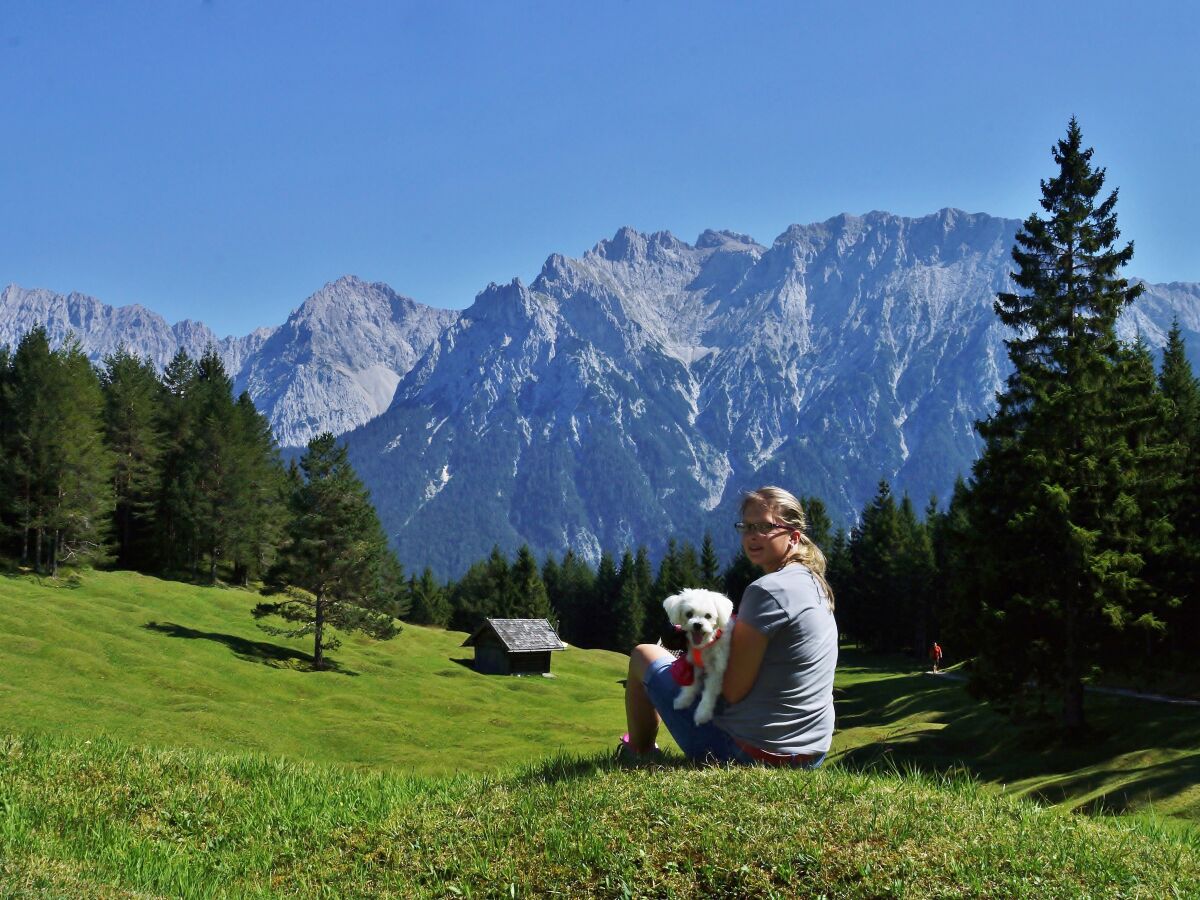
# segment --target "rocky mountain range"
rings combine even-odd
[[[302,446],[323,430],[340,434],[368,421],[387,408],[399,378],[408,371],[441,331],[457,318],[458,311],[430,308],[400,295],[386,285],[347,276],[325,286],[302,303],[281,326],[258,329],[246,336],[218,338],[206,324],[187,320],[171,326],[159,315],[139,305],[114,308],[78,292],[65,295],[9,285],[0,296],[0,345],[15,345],[34,324],[45,324],[52,346],[59,346],[71,332],[96,364],[122,345],[137,355],[150,358],[161,371],[180,349],[197,359],[211,346],[219,354],[239,393],[246,390],[269,421],[281,446]]]
[[[1008,369],[1003,330],[991,309],[997,290],[1009,289],[1010,251],[1020,222],[948,209],[917,219],[877,212],[789,228],[768,247],[735,232],[705,231],[692,245],[665,232],[642,234],[626,227],[576,260],[553,254],[532,284],[489,285],[462,313],[425,308],[383,286],[345,277],[311,296],[282,326],[220,341],[195,322],[172,326],[137,306],[114,310],[87,298],[9,288],[0,298],[0,343],[11,342],[41,314],[57,338],[72,327],[94,355],[121,342],[161,364],[179,347],[214,346],[272,423],[282,444],[297,446],[322,429],[342,433],[404,564],[454,576],[497,544],[509,552],[526,541],[539,555],[572,547],[591,560],[637,543],[659,553],[669,538],[698,542],[707,528],[727,551],[735,545],[730,528],[740,491],[767,482],[823,498],[837,522],[850,523],[884,477],[923,507],[932,494],[946,498],[956,475],[967,473],[979,447],[972,423],[987,415]],[[1120,323],[1121,336],[1161,347],[1173,318],[1179,318],[1194,364],[1200,363],[1200,284],[1152,285]]]

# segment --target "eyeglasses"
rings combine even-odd
[[[788,525],[768,522],[756,523],[751,523],[740,521],[734,523],[735,530],[741,535],[753,534],[764,536],[778,529],[790,529],[793,527]]]

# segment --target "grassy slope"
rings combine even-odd
[[[0,577],[0,634],[5,635],[0,673],[0,706],[6,731],[93,737],[108,733],[132,744],[280,754],[297,759],[365,767],[396,767],[424,774],[491,770],[567,750],[584,753],[611,749],[622,728],[624,659],[614,653],[573,649],[553,654],[553,679],[485,677],[465,666],[473,651],[461,648],[463,634],[409,626],[390,643],[350,635],[333,655],[341,670],[322,673],[307,672],[312,642],[271,637],[258,629],[249,614],[257,595],[241,590],[213,590],[126,573],[89,572],[76,590],[26,578]]]
[[[841,763],[854,767],[911,766],[940,770],[964,765],[978,778],[1040,801],[1089,812],[1149,811],[1200,824],[1200,715],[1195,708],[1089,694],[1086,705],[1093,735],[1081,744],[1065,745],[1053,722],[1017,726],[968,697],[962,683],[926,674],[907,660],[888,661],[843,650],[838,676],[838,734],[834,741]]]
[[[926,778],[859,774],[834,767],[816,772],[671,766],[626,771],[599,757],[555,759],[499,776],[464,775],[434,779],[298,763],[256,756],[140,749],[101,739],[85,744],[45,738],[0,740],[0,893],[5,896],[592,897],[1143,897],[1197,896],[1200,891],[1200,847],[1194,839],[1157,832],[1134,820],[1072,816],[959,782],[940,783]]]
[[[460,664],[462,635],[410,627],[393,643],[351,637],[336,655],[341,672],[304,672],[308,645],[266,637],[248,617],[255,596],[242,591],[204,589],[127,574],[88,573],[77,590],[0,577],[0,628],[6,634],[0,693],[6,731],[25,736],[0,739],[0,895],[381,895],[514,894],[800,896],[1171,896],[1200,892],[1196,833],[1127,821],[1063,816],[961,781],[855,774],[855,766],[909,759],[942,767],[978,753],[983,777],[1003,782],[1080,762],[1084,770],[1062,778],[1116,780],[1158,772],[1185,816],[1196,804],[1180,779],[1195,777],[1196,722],[1171,718],[1175,711],[1110,701],[1134,734],[1163,743],[1130,750],[1132,737],[1084,753],[1056,748],[1043,733],[1016,730],[967,699],[960,686],[846,654],[839,678],[839,751],[848,766],[812,773],[690,769],[618,770],[602,760],[623,720],[620,685],[625,661],[615,654],[574,650],[554,655],[555,680],[481,677]],[[493,773],[435,777],[456,769]],[[1145,764],[1140,771],[1128,763],[1139,752]]]
[[[391,643],[351,636],[333,656],[342,670],[323,674],[306,671],[311,644],[267,636],[248,615],[257,595],[244,591],[203,588],[126,573],[90,572],[76,590],[26,578],[0,577],[0,633],[6,635],[0,677],[0,707],[7,732],[95,737],[106,733],[133,745],[261,752],[301,760],[438,775],[458,771],[492,772],[564,751],[585,754],[608,751],[623,728],[623,656],[575,649],[553,654],[554,679],[482,677],[464,665],[472,651],[460,647],[463,634],[409,626]],[[1120,811],[1152,805],[1159,813],[1200,822],[1200,717],[1195,710],[1112,698],[1088,698],[1097,738],[1082,747],[1061,747],[1053,728],[1016,727],[968,698],[960,683],[928,677],[906,660],[887,661],[843,650],[838,677],[838,728],[834,758],[851,767],[916,765],[941,771],[965,763],[977,777],[1048,802],[1092,810]]]

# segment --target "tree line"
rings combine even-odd
[[[300,461],[285,467],[268,423],[245,392],[234,399],[232,381],[213,348],[196,361],[180,350],[160,375],[151,362],[121,348],[93,367],[75,338],[52,350],[44,327],[34,327],[12,348],[0,348],[0,555],[41,574],[56,575],[63,564],[109,565],[172,578],[261,585],[277,596],[254,611],[267,629],[296,636],[314,634],[314,667],[324,667],[324,652],[337,644],[328,626],[366,631],[384,639],[397,633],[393,618],[406,612],[408,593],[400,565],[390,550],[366,491],[331,434],[313,439]],[[288,625],[275,627],[267,617],[281,617]]]

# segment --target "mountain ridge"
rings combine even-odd
[[[531,283],[488,284],[463,311],[427,308],[383,285],[345,276],[315,292],[281,324],[229,345],[237,390],[248,389],[284,444],[300,446],[319,429],[341,433],[373,496],[386,529],[407,565],[453,576],[498,544],[507,552],[526,542],[540,555],[573,548],[594,563],[601,552],[644,543],[657,555],[670,535],[694,541],[710,529],[725,552],[736,544],[727,527],[740,491],[771,481],[825,499],[836,522],[851,523],[882,477],[923,505],[931,494],[944,498],[979,450],[973,422],[988,415],[1008,370],[1004,330],[991,310],[996,291],[1010,289],[1011,250],[1020,222],[949,208],[916,219],[877,211],[789,227],[767,246],[744,234],[706,229],[692,245],[665,231],[643,233],[625,225],[575,258],[551,253]],[[1120,336],[1160,347],[1172,320],[1179,319],[1193,361],[1200,362],[1200,283],[1153,284],[1119,323]],[[118,316],[93,308],[70,322],[107,324],[95,333],[114,337]],[[0,305],[0,344],[11,339],[10,287]],[[467,534],[448,532],[441,523],[460,520],[463,509],[473,517]],[[207,328],[192,324],[193,344]]]

